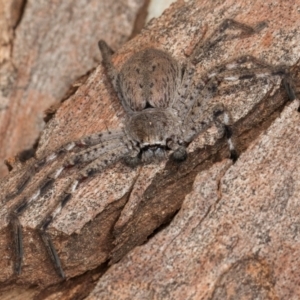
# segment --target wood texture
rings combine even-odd
[[[28,296],[32,292],[38,299],[133,299],[299,299],[299,206],[299,124],[298,101],[289,102],[283,86],[276,86],[271,90],[254,87],[251,94],[236,93],[224,95],[220,99],[229,109],[235,122],[236,142],[241,155],[234,165],[228,158],[228,151],[225,139],[212,138],[211,145],[203,146],[203,134],[190,144],[188,160],[179,165],[171,161],[131,169],[119,163],[84,183],[49,229],[69,280],[61,283],[54,270],[35,229],[39,221],[52,207],[53,199],[40,199],[20,218],[24,228],[26,254],[22,276],[13,277],[11,239],[6,216],[12,207],[22,196],[2,205],[1,214],[0,250],[5,258],[0,262],[2,271],[0,279],[7,289],[23,287]],[[224,61],[247,53],[274,65],[284,64],[289,67],[298,91],[299,80],[300,30],[299,22],[300,1],[219,1],[177,1],[158,19],[153,20],[138,36],[124,45],[113,57],[117,69],[134,53],[150,46],[166,50],[182,63],[200,38],[204,39],[211,34],[224,19],[231,18],[251,26],[267,20],[268,26],[256,35],[223,43],[212,53],[206,53],[207,59],[199,64],[197,71],[201,74]],[[72,97],[65,101],[44,130],[37,153],[38,158],[58,148],[63,144],[90,133],[121,126],[124,114],[108,81],[103,68],[100,64]],[[10,188],[27,166],[17,165],[1,186],[2,194]],[[55,193],[77,169],[69,169],[54,189]],[[35,289],[29,289],[34,284],[39,286]],[[116,263],[110,266],[110,259]]]

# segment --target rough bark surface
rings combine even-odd
[[[99,299],[298,299],[299,295],[299,206],[299,122],[298,101],[289,102],[283,86],[253,86],[253,92],[245,95],[240,89],[219,97],[232,114],[234,121],[235,142],[241,155],[234,165],[228,158],[228,151],[225,139],[212,139],[211,145],[203,147],[203,134],[190,144],[188,160],[179,165],[169,161],[132,169],[120,163],[86,181],[50,227],[50,232],[69,281],[61,282],[54,269],[38,236],[36,227],[46,213],[54,207],[54,196],[77,169],[69,169],[62,177],[49,197],[38,199],[21,217],[24,233],[25,260],[22,274],[17,278],[13,273],[13,260],[12,239],[7,217],[12,207],[22,199],[21,195],[8,202],[2,201],[1,215],[0,250],[4,257],[0,264],[1,270],[0,279],[4,287],[3,298],[13,288],[26,294],[28,299],[72,299],[76,298]],[[250,54],[271,64],[288,66],[298,91],[299,80],[300,32],[300,1],[206,1],[175,2],[159,19],[153,20],[141,34],[123,46],[113,57],[115,65],[119,69],[126,59],[138,51],[151,46],[170,52],[175,58],[182,62],[199,40],[208,37],[224,19],[230,18],[251,26],[267,20],[267,27],[255,35],[222,43],[198,65],[198,72],[202,73],[227,60],[246,54]],[[39,159],[67,142],[91,133],[121,126],[124,119],[124,113],[108,81],[103,68],[100,64],[71,98],[64,102],[44,131],[36,155]],[[1,196],[11,189],[30,163],[18,164],[1,185]],[[108,262],[116,262],[111,267]]]

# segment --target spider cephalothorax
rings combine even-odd
[[[141,155],[141,160],[146,162],[152,159],[160,159],[165,157],[165,151],[168,149],[172,149],[176,151],[180,145],[180,132],[178,128],[179,121],[175,111],[171,109],[148,108],[138,112],[132,113],[128,118],[125,126],[127,135],[134,145],[138,152],[137,155]]]

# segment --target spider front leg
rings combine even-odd
[[[65,157],[61,157],[62,161],[60,164],[55,161],[61,151],[56,152],[49,155],[36,163],[39,165],[45,165],[45,162],[51,163],[50,170],[35,183],[31,183],[30,188],[22,188],[23,195],[22,199],[12,211],[10,218],[10,224],[12,225],[15,244],[15,272],[20,275],[22,266],[24,253],[23,244],[22,228],[19,219],[23,212],[39,197],[41,197],[52,188],[58,178],[62,174],[64,169],[70,166],[89,163],[86,167],[79,172],[75,179],[56,199],[56,206],[41,223],[40,230],[41,236],[53,261],[60,276],[64,279],[64,274],[57,254],[50,238],[46,231],[49,225],[55,217],[68,202],[71,198],[72,194],[81,182],[86,178],[90,176],[94,173],[104,169],[132,151],[131,144],[123,130],[118,130],[113,132],[97,133],[83,138],[73,143],[73,147],[68,147],[69,152],[64,151]],[[36,173],[29,177],[35,178]],[[81,147],[86,148],[78,152]]]
[[[264,21],[257,24],[254,28],[242,23],[236,21],[231,19],[225,19],[217,28],[208,38],[203,41],[200,41],[196,46],[189,60],[194,64],[199,63],[209,52],[213,53],[215,47],[220,43],[224,41],[232,40],[238,38],[244,38],[259,32],[268,25]]]
[[[248,55],[234,59],[216,67],[207,73],[207,75],[200,80],[200,84],[197,84],[197,80],[193,79],[190,90],[190,97],[194,99],[194,102],[190,109],[187,111],[185,119],[185,128],[187,132],[186,137],[187,142],[192,141],[196,135],[204,131],[210,124],[215,123],[220,135],[226,135],[232,159],[235,161],[238,155],[231,137],[234,133],[231,128],[232,120],[229,113],[223,104],[214,105],[212,100],[222,88],[222,82],[234,82],[239,83],[246,80],[256,80],[256,81],[275,78],[282,80],[286,88],[288,96],[292,100],[296,98],[293,84],[290,78],[288,68],[284,66],[272,66],[252,56]],[[275,84],[270,80],[271,86]]]
[[[124,100],[123,95],[120,89],[119,84],[119,73],[114,66],[112,62],[112,56],[114,52],[113,51],[107,44],[103,39],[98,42],[98,46],[102,56],[102,63],[107,73],[114,90],[117,95],[119,100],[120,100],[122,105],[126,112],[130,112],[132,111],[127,102],[125,101]]]
[[[208,107],[196,116],[195,115],[195,108],[192,109],[187,119],[184,127],[186,131],[185,140],[186,143],[190,143],[197,135],[207,130],[210,126],[214,124],[217,130],[217,138],[221,138],[224,136],[226,137],[228,146],[230,153],[230,158],[234,161],[236,161],[238,157],[238,152],[236,148],[232,139],[233,134],[232,125],[232,118],[230,113],[222,103],[218,103],[209,107]],[[205,136],[205,144],[211,144],[211,136]]]
[[[230,114],[222,104],[215,105],[211,106],[210,102],[217,90],[218,84],[217,79],[214,77],[209,79],[201,80],[195,78],[195,67],[188,61],[185,71],[184,69],[181,85],[178,91],[177,98],[173,106],[172,107],[183,122],[182,140],[175,140],[171,139],[168,144],[168,147],[173,150],[173,158],[178,161],[182,161],[187,157],[186,144],[190,143],[195,137],[195,136],[204,131],[214,123],[218,131],[218,136],[222,137],[225,133],[227,138],[232,160],[236,160],[237,156],[237,152],[231,139],[232,134],[231,125],[232,122]]]

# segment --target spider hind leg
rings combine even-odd
[[[60,214],[62,210],[70,201],[74,193],[85,179],[95,174],[95,173],[103,171],[107,166],[115,162],[120,158],[115,155],[115,147],[106,153],[102,154],[99,158],[94,160],[81,170],[77,176],[64,188],[56,200],[56,204],[52,211],[42,220],[40,224],[39,229],[40,234],[43,241],[53,264],[57,272],[63,280],[66,278],[65,272],[64,272],[61,261],[49,234],[48,235],[47,230],[56,217]],[[124,155],[128,154],[128,148],[123,145],[118,145],[118,153]]]
[[[22,192],[24,196],[14,207],[10,216],[10,224],[15,243],[14,242],[15,254],[15,263],[14,270],[17,275],[21,274],[23,262],[24,252],[22,226],[20,222],[20,217],[31,204],[33,204],[37,198],[44,196],[51,190],[56,183],[56,181],[67,167],[71,165],[86,165],[69,185],[56,197],[54,207],[50,211],[47,216],[42,219],[38,228],[41,238],[60,277],[66,278],[58,255],[50,236],[46,231],[55,218],[72,198],[72,195],[82,181],[96,172],[102,171],[107,167],[120,159],[131,151],[130,143],[121,129],[113,132],[101,133],[97,133],[83,138],[73,143],[71,147],[63,146],[64,151],[58,151],[55,153],[51,154],[39,161],[41,165],[49,164],[47,171],[43,174],[32,173],[29,179],[34,179],[36,175],[40,178],[35,181],[29,180],[30,184],[27,188],[28,179],[21,187],[15,196]],[[58,158],[58,153],[63,153],[67,155],[60,157],[60,161],[52,162]]]

